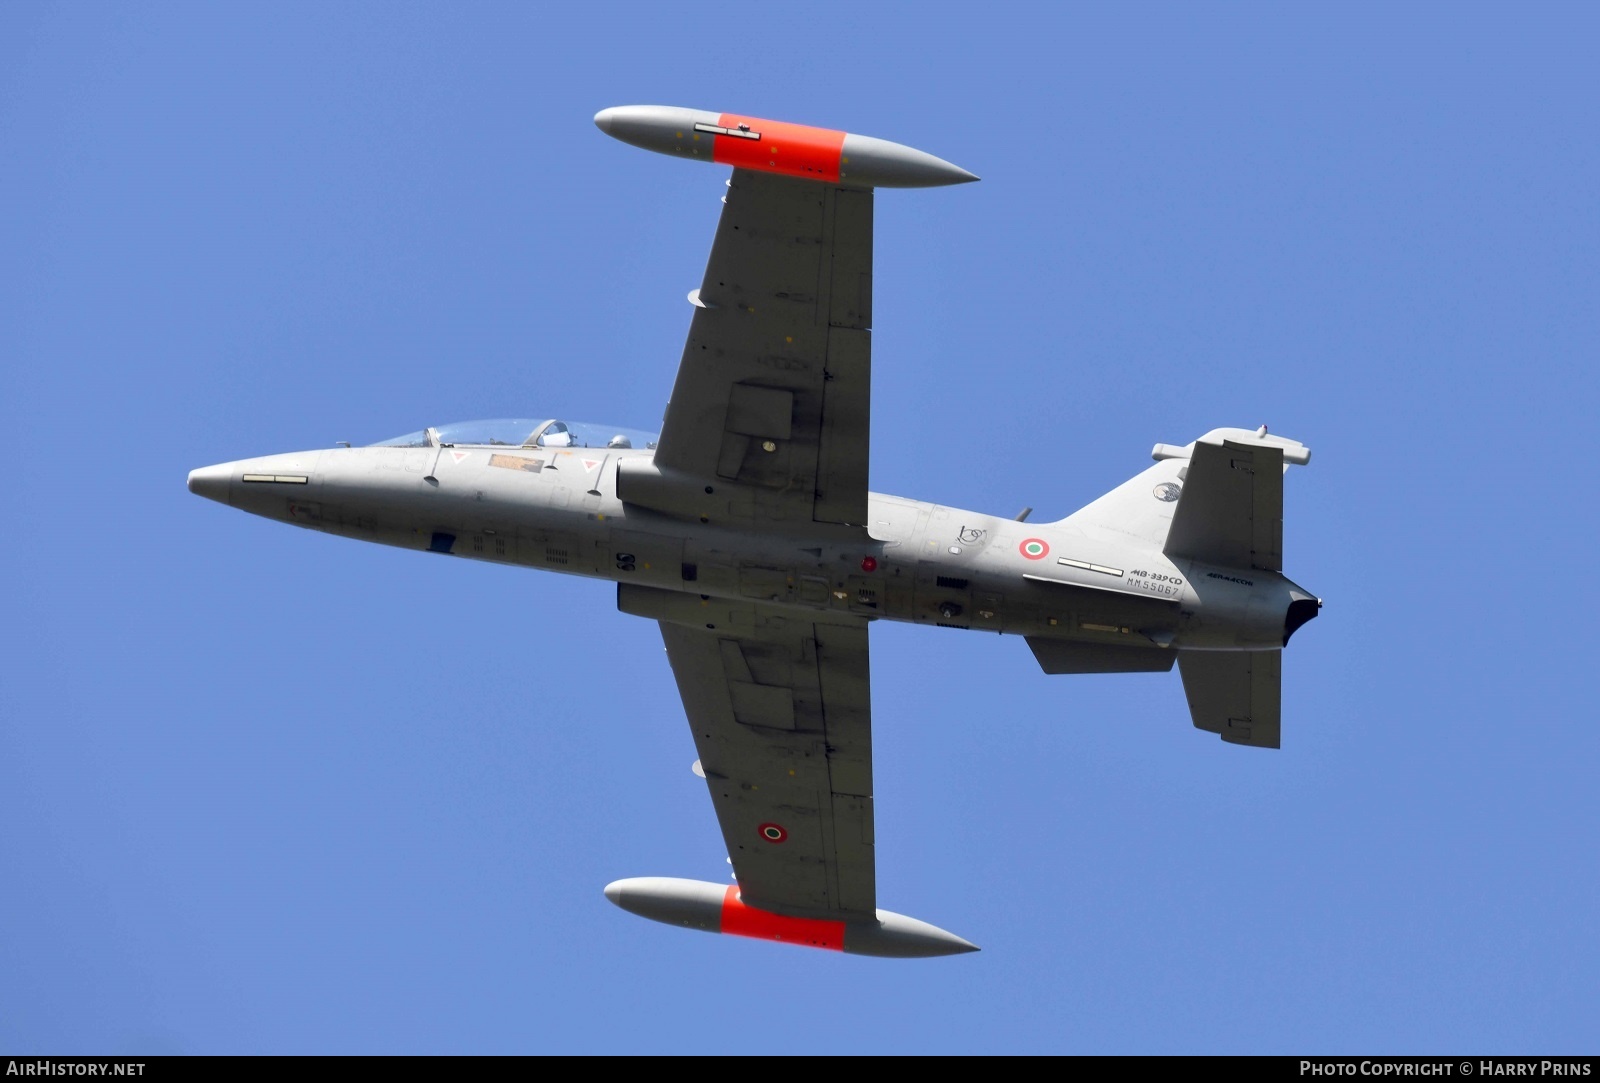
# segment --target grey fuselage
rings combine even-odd
[[[406,548],[617,581],[699,599],[754,601],[798,610],[1110,645],[1217,650],[1264,650],[1282,647],[1293,584],[1278,573],[1220,568],[1170,559],[1148,540],[1116,537],[1072,522],[1028,523],[892,496],[870,494],[868,530],[808,523],[790,533],[781,522],[739,520],[711,494],[701,517],[686,519],[656,513],[617,499],[618,463],[648,464],[653,450],[449,445],[437,447],[344,447],[243,460],[195,470],[188,484],[196,493],[254,514],[345,537]]]

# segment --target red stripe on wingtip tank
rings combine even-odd
[[[714,137],[713,158],[715,162],[753,170],[831,182],[839,181],[845,132],[724,113],[717,122],[723,127],[733,129],[743,124],[762,135],[759,140],[719,135]]]
[[[845,926],[843,921],[789,917],[751,907],[742,903],[737,885],[728,887],[723,902],[720,931],[724,934],[792,943],[838,951],[843,951]]]

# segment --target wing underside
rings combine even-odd
[[[661,619],[660,626],[714,806],[745,903],[764,909],[803,916],[872,919],[876,911],[867,622],[842,615],[823,623],[753,602],[708,600],[686,619]],[[642,609],[637,593],[623,608]]]
[[[807,522],[858,525],[866,522],[869,409],[873,192],[737,169],[732,174],[702,286],[691,296],[697,305],[654,460],[658,467],[729,488],[741,494],[730,511],[741,519],[783,521],[788,529]]]

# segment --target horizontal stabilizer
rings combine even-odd
[[[1025,639],[1045,673],[1053,675],[1064,674],[1163,672],[1170,670],[1176,658],[1176,651],[1155,647],[1073,642],[1029,636]]]
[[[1178,665],[1195,727],[1218,734],[1229,743],[1271,748],[1280,748],[1281,712],[1281,650],[1241,652],[1178,651]]]
[[[1187,558],[1225,567],[1282,571],[1283,480],[1285,449],[1278,444],[1230,439],[1215,443],[1203,439],[1194,443],[1182,481],[1182,488],[1163,551],[1171,558]]]

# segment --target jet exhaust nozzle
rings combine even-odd
[[[1295,590],[1285,616],[1283,638],[1282,642],[1285,648],[1294,632],[1319,615],[1322,604],[1320,599],[1303,595]]]

